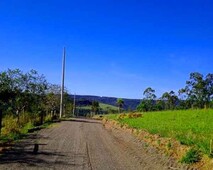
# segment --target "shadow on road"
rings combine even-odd
[[[8,169],[13,168],[9,167],[13,164],[23,164],[26,166],[39,166],[41,165],[43,167],[49,166],[50,162],[46,161],[45,162],[44,156],[48,161],[48,157],[56,156],[58,157],[62,157],[65,155],[58,153],[38,151],[39,152],[35,154],[33,151],[34,146],[35,142],[33,142],[37,139],[48,139],[48,137],[45,137],[39,134],[34,133],[26,136],[26,138],[21,141],[14,144],[8,143],[1,144],[0,147],[6,148],[3,153],[0,154],[0,165],[5,164],[5,165],[7,168]],[[41,143],[39,143],[39,146],[45,145],[47,144]]]
[[[15,169],[10,167],[13,166],[11,165],[26,167],[26,169],[28,169],[27,167],[33,167],[38,168],[36,167],[48,168],[52,168],[56,166],[65,166],[63,165],[71,166],[75,167],[82,166],[82,164],[70,163],[70,161],[65,161],[69,158],[66,158],[66,153],[53,152],[49,151],[48,152],[42,151],[38,151],[38,153],[33,153],[32,148],[30,149],[23,149],[23,146],[14,146],[16,147],[12,149],[7,151],[2,155],[0,155],[0,165],[4,165],[8,168],[6,169]],[[83,155],[76,155],[74,152],[73,155],[75,155],[76,159],[78,156],[79,158],[85,156]],[[31,144],[27,143],[24,143],[25,147],[27,147]],[[45,144],[39,144],[42,145],[47,145]],[[53,159],[54,157],[58,159]]]
[[[85,155],[73,152],[74,153],[68,152],[56,152],[55,148],[48,148],[47,146],[47,150],[43,150],[42,147],[44,145],[49,145],[45,143],[38,143],[39,147],[38,152],[34,154],[34,147],[36,139],[43,139],[52,140],[48,137],[46,137],[40,134],[29,134],[26,138],[14,144],[3,144],[2,148],[3,147],[6,148],[3,153],[0,153],[0,169],[32,169],[44,168],[51,169],[55,169],[55,167],[62,167],[67,166],[71,168],[72,167],[76,168],[82,166],[86,166],[86,162],[84,163],[78,163],[73,160],[76,159],[85,159]]]
[[[87,154],[84,152],[77,151],[74,149],[69,149],[69,144],[69,140],[71,136],[68,136],[71,134],[69,128],[65,127],[68,125],[73,125],[78,122],[81,124],[86,123],[91,124],[98,124],[102,122],[90,119],[74,118],[75,119],[66,120],[73,122],[67,124],[64,122],[63,126],[59,126],[58,129],[49,130],[48,132],[36,133],[29,134],[25,138],[20,141],[13,144],[5,144],[1,147],[6,147],[6,150],[3,151],[3,153],[0,153],[0,169],[56,169],[67,168],[67,167],[75,169],[79,167],[88,167],[88,161]],[[39,144],[38,151],[34,152],[36,144]],[[61,144],[65,144],[67,148],[63,149],[64,146]],[[68,140],[59,139],[62,137]]]

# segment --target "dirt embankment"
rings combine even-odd
[[[103,119],[102,123],[103,123],[106,129],[116,130],[123,131],[125,132],[133,135],[143,143],[152,147],[158,150],[158,152],[162,153],[163,155],[167,155],[172,162],[179,162],[181,159],[186,153],[190,148],[190,147],[183,145],[181,145],[178,141],[171,138],[166,138],[159,135],[153,135],[144,130],[140,130],[128,127],[127,125],[122,125],[118,122],[113,120],[109,120]],[[188,169],[196,169],[209,170],[213,169],[213,160],[209,159],[205,154],[200,161],[196,163],[189,165],[182,165],[182,167],[184,167]]]

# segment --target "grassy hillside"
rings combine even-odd
[[[110,109],[114,110],[118,110],[119,109],[115,106],[107,104],[101,103],[99,103],[100,110],[101,109],[105,111],[106,111]],[[86,105],[88,106],[82,106],[77,108],[84,109],[89,109],[90,110],[91,109],[91,105]]]
[[[116,104],[117,98],[113,97],[96,96],[84,95],[75,95],[76,101],[86,101],[84,100],[91,101],[99,101],[97,102],[107,104],[111,106],[116,106]],[[128,110],[128,109],[135,110],[138,105],[140,104],[140,100],[138,99],[127,99],[123,98],[124,102],[124,104],[123,109]],[[70,95],[70,98],[72,99],[75,97],[72,95]]]
[[[196,110],[174,111],[168,111],[156,112],[144,113],[143,117],[135,119],[129,118],[126,117],[122,119],[118,119],[118,115],[108,115],[107,117],[110,119],[117,119],[120,123],[127,124],[131,127],[139,129],[144,129],[153,134],[158,134],[165,137],[171,137],[176,139],[183,144],[190,145],[198,146],[203,153],[210,154],[210,142],[213,138],[213,109],[209,110]]]
[[[101,103],[99,104],[100,108],[102,108],[104,110],[112,109],[113,110],[118,110],[118,107],[112,105]]]
[[[118,111],[118,108],[115,106],[107,104],[101,103],[99,103],[100,111],[99,109],[99,114],[102,114],[115,113]],[[84,106],[76,106],[76,115],[79,116],[86,116],[91,114],[91,105],[86,105]]]

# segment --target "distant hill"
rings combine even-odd
[[[113,97],[104,97],[100,96],[84,95],[77,95],[75,96],[76,100],[76,105],[86,105],[93,101],[98,101],[98,102],[110,105],[116,106],[116,104],[117,98]],[[130,99],[122,98],[124,101],[124,107],[122,107],[126,110],[131,109],[131,110],[135,110],[139,104],[140,102],[140,100],[138,99]],[[72,95],[69,96],[73,99],[75,97]]]

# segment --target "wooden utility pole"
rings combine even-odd
[[[64,46],[63,52],[63,56],[62,59],[63,57],[62,62],[62,74],[61,89],[61,93],[60,108],[60,119],[62,117],[64,109],[63,96],[64,98],[64,84],[65,70],[65,59],[66,51],[65,53],[65,48]]]

